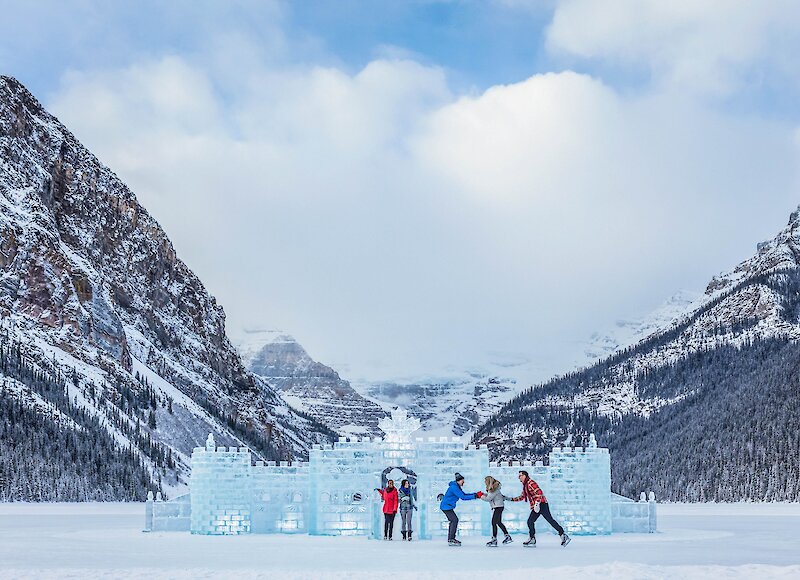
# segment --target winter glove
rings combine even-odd
[[[538,501],[534,503],[533,510],[535,513],[539,513],[540,511],[540,501],[539,503]]]
[[[480,491],[479,490],[476,494],[476,496],[479,500],[484,494],[484,493]]]

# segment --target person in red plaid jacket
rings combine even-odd
[[[528,518],[527,523],[529,530],[529,540],[522,544],[526,546],[535,547],[536,543],[535,534],[535,522],[541,514],[558,533],[561,539],[561,545],[566,546],[571,540],[564,530],[551,514],[547,500],[541,489],[538,485],[529,475],[527,471],[519,471],[519,479],[523,487],[521,496],[513,498],[513,501],[528,501],[531,508],[531,512]]]

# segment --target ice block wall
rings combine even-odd
[[[213,435],[209,435],[205,447],[195,448],[192,455],[191,494],[191,532],[195,534],[223,535],[249,533],[251,524],[250,509],[250,494],[248,484],[251,464],[249,451],[246,447],[216,448]]]
[[[309,463],[295,462],[291,465],[287,462],[269,462],[257,461],[250,473],[251,513],[251,533],[308,533],[309,486]]]
[[[376,538],[382,537],[383,523],[382,502],[375,488],[383,487],[386,478],[392,478],[398,486],[404,477],[416,482],[416,504],[418,509],[412,514],[412,527],[418,539],[447,536],[447,520],[439,508],[438,494],[445,492],[456,471],[461,472],[466,478],[465,492],[481,491],[484,476],[488,471],[488,454],[487,449],[465,448],[459,438],[446,438],[410,441],[359,440],[349,441],[343,438],[336,445],[316,446],[311,450],[309,477],[310,501],[309,529],[312,534],[327,535],[371,535]],[[459,502],[458,511],[460,521],[459,530],[462,535],[482,535],[488,531],[491,515],[485,503],[476,500]],[[395,535],[399,536],[401,525],[399,515],[395,522]]]
[[[648,495],[643,491],[638,502],[616,494],[611,493],[612,525],[614,533],[626,532],[631,533],[655,533],[657,529],[657,517],[655,496],[652,491]]]
[[[377,494],[373,489],[380,486],[380,471],[379,452],[368,439],[349,442],[342,438],[337,445],[314,445],[310,452],[309,487],[309,533],[319,535],[367,535],[373,530],[373,521],[377,503]]]

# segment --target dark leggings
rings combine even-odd
[[[559,535],[563,535],[564,531],[563,529],[551,514],[548,503],[544,502],[539,504],[540,510],[538,513],[532,510],[527,521],[530,536],[535,537],[535,522],[540,515],[557,531]]]
[[[393,525],[396,513],[384,513],[384,537],[392,538],[393,529]]]
[[[508,535],[508,532],[505,526],[502,522],[502,514],[505,507],[497,507],[492,510],[492,536],[496,538],[497,534],[498,527],[502,530],[505,535]]]
[[[448,510],[442,510],[445,515],[449,521],[448,540],[455,540],[459,520],[453,509]]]

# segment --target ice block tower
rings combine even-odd
[[[197,534],[218,535],[250,533],[250,514],[251,498],[248,484],[251,466],[250,452],[246,447],[216,448],[213,434],[209,434],[205,447],[195,448],[192,455],[191,496],[191,532]]]
[[[586,534],[606,534],[612,531],[612,512],[609,497],[611,485],[610,456],[607,448],[598,448],[594,434],[589,437],[589,445],[585,448],[554,448],[549,456],[550,466],[550,497],[558,513],[566,523],[565,527],[568,532]]]

